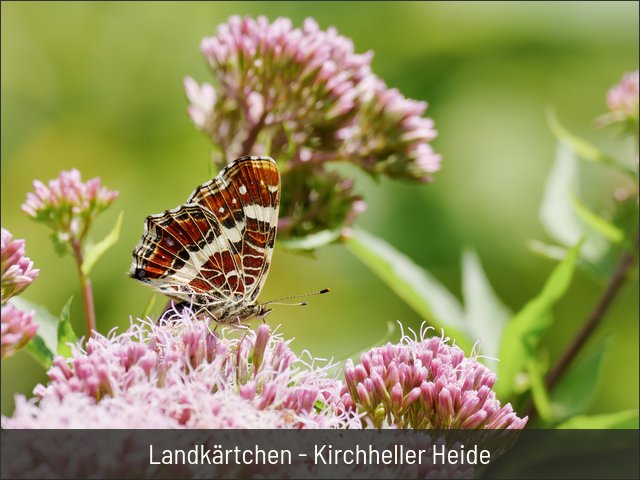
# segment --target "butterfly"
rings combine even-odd
[[[196,188],[183,205],[146,218],[143,235],[133,254],[130,276],[158,290],[179,303],[190,305],[199,312],[206,312],[218,323],[240,323],[253,317],[264,317],[270,310],[265,305],[256,303],[269,271],[276,236],[281,190],[279,170],[275,161],[267,156],[244,156],[227,165],[216,177]]]

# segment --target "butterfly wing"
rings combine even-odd
[[[269,267],[275,239],[280,193],[279,173],[275,162],[267,157],[242,157],[224,168],[217,177],[197,188],[191,195],[186,204],[158,215],[147,216],[143,237],[135,251],[130,275],[158,289],[170,297],[213,307],[231,302],[240,302],[244,299],[255,300],[264,284]]]
[[[215,214],[222,226],[224,231],[230,233],[231,245],[235,263],[241,273],[246,297],[252,301],[257,298],[264,284],[270,266],[276,234],[280,199],[280,177],[276,162],[269,157],[248,157],[241,157],[223,169],[219,176],[197,188],[188,199],[188,203],[202,205]]]

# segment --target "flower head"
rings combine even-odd
[[[17,308],[12,303],[8,303],[1,306],[1,321],[0,325],[1,345],[1,358],[6,358],[14,353],[25,345],[35,336],[38,326],[32,322],[34,314],[33,311],[27,313]]]
[[[626,73],[620,82],[609,90],[607,97],[607,107],[613,112],[619,112],[624,115],[636,118],[638,117],[639,75],[638,69],[634,72]]]
[[[184,427],[191,428],[302,428],[332,427],[341,423],[347,415],[335,416],[329,400],[338,398],[339,382],[328,378],[327,370],[330,365],[304,361],[290,349],[287,342],[271,332],[267,325],[261,325],[256,332],[221,332],[218,336],[210,331],[206,323],[197,319],[189,309],[173,314],[158,325],[150,321],[132,325],[125,333],[105,337],[97,335],[89,339],[84,350],[75,345],[70,359],[57,358],[48,373],[50,383],[35,388],[37,400],[30,402],[20,401],[13,417],[3,419],[4,426],[10,428],[95,426],[95,421],[108,418],[112,425],[126,425],[130,418],[137,415],[135,425],[148,428]],[[67,414],[51,416],[45,413],[50,408]]]
[[[633,72],[625,73],[621,81],[610,89],[607,94],[607,105],[610,112],[600,117],[597,122],[601,125],[607,125],[616,124],[620,125],[633,133],[637,133],[639,110],[639,70]]]
[[[404,336],[399,344],[389,344],[369,351],[361,356],[359,366],[349,360],[345,369],[345,384],[339,405],[341,409],[359,411],[362,415],[362,421],[366,426],[408,428],[451,429],[485,429],[524,428],[528,418],[521,419],[515,414],[509,403],[502,408],[492,389],[496,379],[495,374],[475,359],[466,357],[458,347],[449,345],[440,337],[425,338],[426,329],[422,330],[419,339]]]
[[[20,239],[14,240],[10,232],[3,228],[1,230],[1,301],[3,305],[13,296],[19,294],[24,290],[39,276],[39,269],[33,269],[33,263],[29,258],[25,256],[25,241]]]
[[[54,230],[54,238],[59,245],[72,239],[82,240],[92,222],[98,214],[110,205],[118,197],[118,192],[111,191],[101,185],[101,180],[97,177],[82,183],[80,172],[75,169],[61,172],[58,178],[49,181],[48,186],[36,179],[33,183],[34,191],[27,194],[26,202],[22,205],[22,210],[35,220],[43,222]]]
[[[289,19],[279,18],[270,23],[265,17],[254,18],[233,16],[218,28],[217,36],[203,39],[201,48],[215,78],[215,84],[198,84],[191,78],[185,79],[185,89],[190,102],[189,115],[196,126],[207,134],[220,150],[214,159],[220,167],[239,156],[253,154],[268,154],[279,161],[282,172],[283,191],[280,232],[285,237],[299,237],[325,230],[336,230],[350,224],[361,210],[362,199],[352,192],[351,185],[344,187],[344,178],[326,168],[327,162],[349,162],[372,174],[427,182],[439,168],[440,156],[434,153],[429,143],[436,135],[432,120],[423,116],[427,106],[425,102],[406,99],[395,89],[390,89],[371,70],[372,52],[357,54],[351,40],[339,34],[334,27],[322,31],[314,20],[307,18],[301,28],[294,28]]]

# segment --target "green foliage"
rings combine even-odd
[[[440,283],[429,273],[415,264],[407,257],[382,240],[361,229],[354,229],[353,234],[347,238],[346,243],[349,249],[409,305],[433,326],[437,329],[444,329],[446,335],[453,337],[461,348],[466,348],[470,346],[468,331],[464,323],[464,316],[462,307],[457,299]]]
[[[556,428],[563,429],[639,429],[639,418],[637,410],[628,410],[609,414],[593,415],[582,415],[573,417],[557,426]]]
[[[607,242],[599,235],[594,235],[594,232],[583,223],[574,208],[576,195],[578,188],[578,160],[572,152],[560,144],[556,150],[556,155],[554,164],[545,184],[544,194],[539,213],[541,222],[549,235],[562,245],[566,247],[573,245],[582,238],[585,238],[582,254],[586,259],[593,261],[602,256],[607,248]]]
[[[70,310],[73,297],[71,297],[63,307],[59,317],[54,316],[44,307],[24,299],[23,297],[15,297],[12,300],[16,307],[26,311],[34,310],[34,319],[38,326],[38,333],[26,346],[27,350],[43,367],[48,368],[54,355],[54,352],[65,357],[70,356],[70,349],[67,343],[75,343],[77,338],[70,321]]]
[[[43,338],[36,334],[27,344],[25,348],[28,353],[43,367],[47,369],[52,365],[53,355],[52,351],[48,348]]]
[[[542,421],[546,423],[550,421],[552,417],[552,408],[547,393],[544,382],[544,372],[542,371],[541,364],[538,359],[532,356],[527,362],[526,367],[532,398],[537,411]]]
[[[536,349],[542,336],[552,323],[551,308],[565,293],[571,283],[581,243],[579,243],[569,250],[564,260],[557,265],[547,280],[540,294],[531,300],[507,323],[501,340],[498,371],[498,379],[495,389],[500,398],[509,398],[515,393],[520,393],[516,387],[516,377],[526,368],[530,361],[535,361]]]
[[[610,342],[603,342],[586,358],[578,363],[564,375],[558,384],[550,394],[552,405],[554,421],[562,421],[581,413],[588,407],[597,389],[598,383],[603,370],[603,366],[610,346]]]
[[[72,296],[64,306],[61,311],[57,330],[57,353],[66,358],[70,357],[72,352],[69,343],[77,343],[77,337],[70,322],[70,309],[73,298]]]
[[[623,171],[637,182],[637,170],[626,166],[610,157],[585,141],[574,136],[561,126],[553,113],[548,114],[549,125],[559,142],[557,147],[555,160],[546,182],[544,194],[539,213],[541,222],[547,232],[561,247],[548,245],[535,241],[530,246],[535,252],[549,258],[558,259],[564,250],[580,239],[585,239],[578,265],[601,281],[605,281],[612,275],[621,252],[626,248],[630,248],[630,238],[637,229],[637,202],[616,202],[613,206],[612,220],[606,219],[592,211],[581,199],[579,193],[580,166],[579,158],[598,163]]]
[[[488,366],[495,370],[500,341],[504,326],[512,313],[497,296],[494,292],[484,272],[477,254],[472,250],[466,250],[463,255],[462,264],[462,288],[465,306],[464,319],[465,324],[471,334],[471,339],[480,341],[479,345],[480,353],[490,358],[483,359]]]
[[[337,240],[341,235],[341,229],[335,230],[325,230],[310,234],[306,236],[302,237],[289,238],[278,240],[279,245],[289,250],[296,251],[311,252],[318,248],[329,244]]]
[[[574,210],[579,219],[583,221],[583,223],[594,231],[600,234],[613,244],[620,244],[624,239],[624,232],[619,228],[610,222],[600,217],[593,212],[576,196],[572,195],[570,199]]]
[[[593,213],[583,203],[577,195],[579,166],[578,160],[571,151],[560,144],[557,149],[555,162],[546,182],[544,195],[540,210],[540,219],[548,234],[563,247],[550,246],[538,241],[531,246],[533,250],[547,257],[557,259],[562,252],[580,239],[585,239],[578,264],[601,281],[605,281],[613,272],[619,255],[624,245],[623,241],[624,233],[619,227]]]
[[[58,318],[49,312],[45,307],[26,300],[23,296],[15,297],[11,300],[17,308],[26,311],[34,310],[34,320],[38,325],[38,337],[41,339],[48,351],[53,352],[57,352],[57,332]]]
[[[85,276],[88,276],[98,259],[111,247],[116,243],[120,235],[124,211],[120,213],[113,228],[105,238],[91,247],[86,253],[82,265],[82,271]]]
[[[623,172],[633,178],[634,180],[638,178],[638,172],[635,170],[619,162],[614,158],[606,154],[585,140],[578,137],[572,134],[564,127],[560,123],[552,109],[547,109],[547,120],[549,127],[554,135],[561,144],[581,158],[587,161],[604,164]]]

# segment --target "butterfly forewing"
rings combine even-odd
[[[232,250],[236,269],[242,273],[241,282],[245,294],[252,299],[257,298],[264,283],[270,265],[275,239],[280,197],[280,179],[278,170],[274,161],[267,157],[243,157],[225,168],[218,177],[196,189],[189,198],[188,202],[206,206],[209,210],[216,212]]]
[[[276,163],[268,157],[242,157],[224,168],[217,177],[197,188],[184,205],[157,215],[150,215],[145,222],[145,232],[140,243],[134,252],[131,276],[151,285],[173,298],[190,301],[209,307],[217,306],[222,311],[229,311],[228,304],[253,304],[264,283],[271,261],[276,232],[280,194],[280,178]]]

